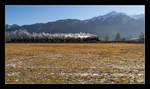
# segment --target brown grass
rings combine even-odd
[[[90,44],[6,44],[6,58],[5,63],[6,61],[5,79],[6,83],[10,84],[14,83],[21,84],[23,83],[28,84],[46,83],[47,84],[75,84],[73,83],[80,84],[80,83],[87,84],[95,84],[93,83],[100,84],[109,84],[124,83],[137,84],[141,83],[143,84],[145,80],[144,77],[145,68],[144,49],[144,44],[136,44],[110,43],[94,43]]]

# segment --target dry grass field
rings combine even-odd
[[[125,83],[132,84],[144,84],[145,79],[144,78],[145,69],[144,48],[144,44],[138,44],[116,43],[107,43],[75,44],[23,44],[19,44],[8,43],[6,46],[5,75],[5,80],[6,84],[61,84],[127,84]]]

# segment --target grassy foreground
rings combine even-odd
[[[81,44],[14,44],[8,43],[10,44],[6,44],[5,75],[5,80],[6,84],[41,84],[96,84],[116,84],[118,83],[143,84],[145,80],[144,78],[145,76],[145,69],[144,48],[144,44],[136,44],[114,43],[103,43]]]

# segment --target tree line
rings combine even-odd
[[[26,31],[18,30],[19,31],[11,32],[6,32],[6,42],[9,43],[13,43],[11,42],[16,43],[79,43],[77,42],[81,43],[85,43],[83,42],[90,43],[91,43],[99,41],[98,37],[96,35],[88,33],[73,33],[75,34],[71,33],[57,33],[53,34],[49,33],[30,33]]]
[[[109,35],[106,35],[102,41],[102,39],[100,40],[96,35],[88,33],[81,33],[83,32],[77,33],[57,33],[53,34],[49,33],[30,33],[24,30],[16,30],[18,31],[10,32],[6,32],[6,43],[88,43],[105,42],[111,43],[114,42],[121,42],[134,43],[132,42],[137,43],[144,43],[145,37],[143,32],[140,33],[138,38],[136,39],[124,38],[124,37],[122,38],[119,32],[117,33],[116,34],[114,39],[112,40],[111,41]]]
[[[118,32],[115,37],[114,40],[110,40],[110,39],[109,35],[106,35],[103,41],[104,42],[121,42],[134,43],[144,43],[145,39],[145,36],[143,32],[140,33],[138,38],[134,39],[131,38],[133,37],[129,38],[124,38],[126,37],[121,38],[121,36],[119,32]]]

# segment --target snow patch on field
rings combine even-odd
[[[99,76],[99,74],[97,73],[85,73],[87,72],[83,73],[68,73],[62,72],[57,74],[62,75],[68,75],[81,76]],[[50,74],[54,74],[56,73],[52,73]]]
[[[21,73],[19,72],[12,72],[7,74],[9,76],[17,76]]]

